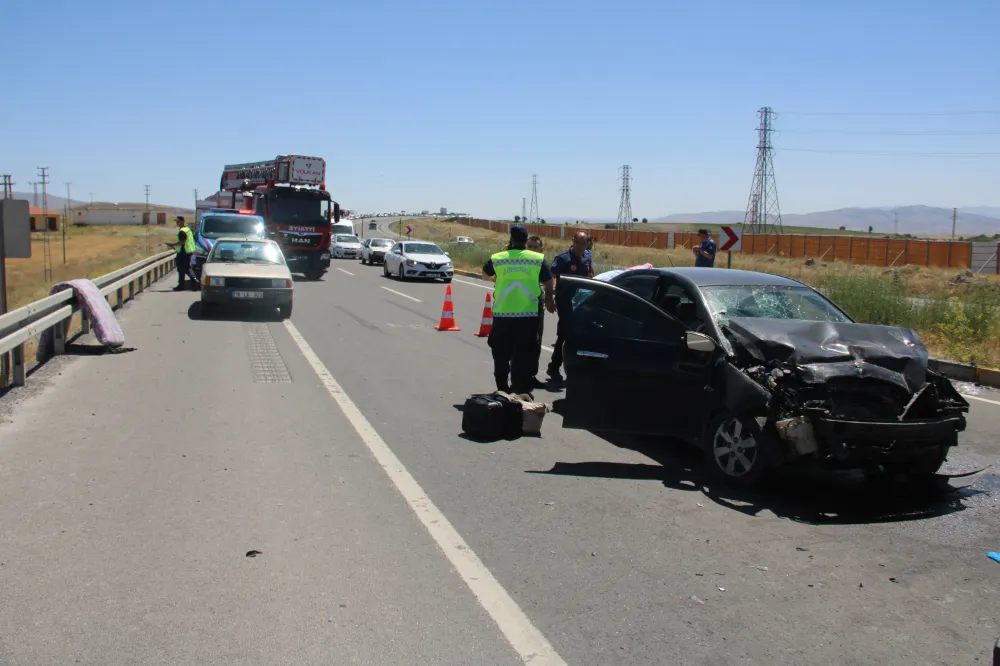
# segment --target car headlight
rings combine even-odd
[[[292,288],[292,280],[284,278],[276,278],[272,280],[272,288]]]
[[[225,277],[210,277],[208,280],[209,286],[216,287],[221,287],[225,286]]]
[[[405,263],[406,263],[407,266],[416,266],[417,262],[416,261],[411,259],[407,259]]]

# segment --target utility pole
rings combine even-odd
[[[522,223],[526,223],[527,217],[526,197],[522,197],[522,204],[521,217]]]
[[[532,174],[532,193],[530,207],[528,215],[531,223],[537,223],[539,216],[537,193],[537,174]]]
[[[13,187],[14,183],[10,174],[2,174],[3,184],[3,199],[13,198]]]
[[[94,193],[90,192],[89,195],[89,200],[90,204],[93,204],[93,201]]]
[[[953,208],[953,213],[952,228],[951,239],[954,240],[956,235],[957,213],[957,208]]]
[[[72,215],[71,182],[66,182],[67,193],[66,214],[62,228],[62,244],[63,264],[67,264],[66,249],[66,227]]]
[[[628,164],[621,167],[621,178],[622,184],[620,190],[620,203],[617,222],[617,228],[631,230],[634,228],[632,211],[631,206],[631,168]]]
[[[33,200],[33,204],[37,209],[38,205],[38,185],[41,183],[35,182],[30,183],[33,187],[33,193],[34,191]]]
[[[146,203],[146,210],[144,218],[146,254],[149,255],[150,249],[150,233],[149,228],[152,221],[151,216],[149,198],[150,196],[151,186],[147,184],[144,187]]]
[[[894,212],[894,234],[898,236],[898,212]]]
[[[782,233],[783,229],[774,172],[772,135],[775,115],[771,107],[762,107],[759,111],[760,122],[757,130],[758,134],[757,157],[753,181],[744,221],[744,233],[755,234]]]
[[[50,237],[48,223],[47,196],[48,172],[48,167],[38,167],[42,188],[42,216],[43,238],[43,273],[44,279],[48,284],[52,279],[52,265]]]

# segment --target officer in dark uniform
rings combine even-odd
[[[553,276],[557,279],[563,275],[567,275],[590,278],[594,275],[591,259],[585,255],[590,243],[590,237],[586,232],[580,231],[575,234],[572,247],[554,258],[551,269]],[[560,371],[563,359],[562,351],[564,339],[563,322],[561,318],[557,323],[557,337],[547,372],[548,376],[553,383],[557,384],[561,383],[563,379]]]
[[[187,287],[186,283],[189,277],[191,282],[191,289],[200,290],[200,286],[191,269],[191,257],[194,253],[195,249],[194,236],[191,230],[187,225],[183,216],[177,216],[176,221],[178,229],[178,240],[174,243],[164,243],[169,247],[176,249],[175,264],[178,275],[178,284],[173,291],[184,291]]]
[[[531,395],[538,356],[539,303],[542,295],[541,284],[544,284],[544,303],[549,312],[555,312],[553,279],[543,254],[526,249],[528,234],[526,227],[515,225],[510,228],[510,241],[508,249],[493,254],[482,268],[484,275],[496,277],[493,305],[493,323],[488,342],[492,352],[496,385],[500,391]]]
[[[544,388],[547,384],[537,379],[537,374],[542,348],[542,342],[544,330],[544,303],[540,301],[538,307],[538,321],[539,325],[538,334],[538,342],[535,369],[533,373],[535,388]],[[528,238],[526,249],[541,253],[543,252],[543,242],[540,236],[532,235]]]

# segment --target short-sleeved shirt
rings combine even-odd
[[[708,238],[707,240],[700,244],[700,249],[707,252],[711,255],[711,259],[699,254],[695,256],[695,267],[713,267],[716,254],[716,243],[712,238]]]
[[[556,256],[553,260],[551,270],[553,275],[557,277],[564,275],[568,275],[576,277],[593,277],[592,260],[585,255],[583,258],[577,258],[570,249],[566,251]]]

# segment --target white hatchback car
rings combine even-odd
[[[434,243],[414,241],[396,242],[390,251],[386,253],[383,262],[383,274],[387,277],[391,275],[403,280],[408,278],[441,279],[446,283],[450,283],[454,274],[453,262],[445,252]]]
[[[357,236],[351,235],[338,234],[332,237],[331,250],[331,256],[334,258],[348,258],[355,259],[360,257],[362,253],[362,246]]]

